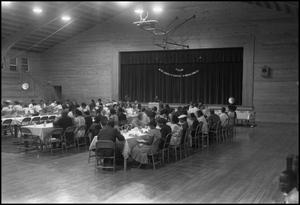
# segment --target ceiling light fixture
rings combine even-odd
[[[12,2],[8,1],[1,1],[2,6],[10,6]]]
[[[163,10],[164,9],[160,6],[154,6],[153,9],[152,9],[154,13],[161,13]]]
[[[65,15],[61,17],[62,20],[66,22],[72,19],[71,18],[71,17],[67,15]]]
[[[39,7],[34,7],[33,10],[34,13],[39,14],[43,12],[43,10]]]
[[[134,12],[138,14],[141,14],[145,11],[142,9],[138,8],[137,10],[136,8]]]
[[[120,2],[115,2],[118,4],[122,6],[126,6],[132,3],[133,2],[122,1],[118,1]]]

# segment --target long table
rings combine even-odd
[[[138,143],[137,140],[138,139],[142,137],[147,135],[146,133],[147,129],[139,129],[135,128],[129,131],[121,131],[121,134],[124,136],[125,140],[123,149],[122,154],[124,158],[124,171],[128,170],[127,169],[127,160],[129,157],[131,153],[132,148]],[[97,149],[96,148],[97,136],[94,136],[94,137],[90,145],[89,150]],[[120,143],[122,142],[116,141],[116,143]]]
[[[51,133],[55,128],[53,127],[53,123],[46,123],[48,124],[43,124],[33,125],[23,126],[24,128],[28,128],[32,133],[34,135],[39,136],[39,137],[43,143],[45,137]]]

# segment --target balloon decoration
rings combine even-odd
[[[235,99],[232,97],[231,96],[228,100],[229,104],[234,104],[235,103]]]

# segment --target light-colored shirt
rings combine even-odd
[[[78,116],[74,118],[74,124],[77,128],[83,125],[85,125],[85,118],[82,116]]]
[[[198,118],[198,121],[203,123],[202,128],[202,133],[208,134],[208,124],[206,118],[203,116],[202,116]]]
[[[219,117],[220,117],[221,122],[221,126],[224,127],[228,124],[228,115],[225,113],[220,113]]]

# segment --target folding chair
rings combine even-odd
[[[30,150],[34,147],[36,148],[34,149],[42,150],[42,143],[38,135],[33,135],[30,129],[23,127],[21,127],[20,130],[21,134],[21,138],[23,142],[24,147],[20,145],[19,148],[20,149]]]
[[[8,130],[12,136],[13,134],[13,127],[11,126],[12,120],[13,119],[7,119],[3,121],[2,124],[1,128],[2,132],[2,135],[4,135],[8,134]]]
[[[116,147],[115,142],[114,142],[110,140],[98,140],[96,143],[96,151],[95,149],[96,157],[96,162],[95,167],[98,168],[108,168],[113,169],[114,173],[115,172],[116,162]],[[113,160],[113,164],[111,165],[106,165],[105,160],[106,159],[111,159]]]
[[[65,146],[66,152],[68,148],[76,147],[75,135],[74,130],[75,132],[76,127],[72,126],[68,126],[70,127],[67,127],[63,134],[63,145]]]
[[[52,151],[61,150],[63,153],[63,128],[55,128],[55,129],[51,131],[51,132],[44,140],[46,147],[48,148],[49,145],[51,153],[52,153],[54,152]]]

